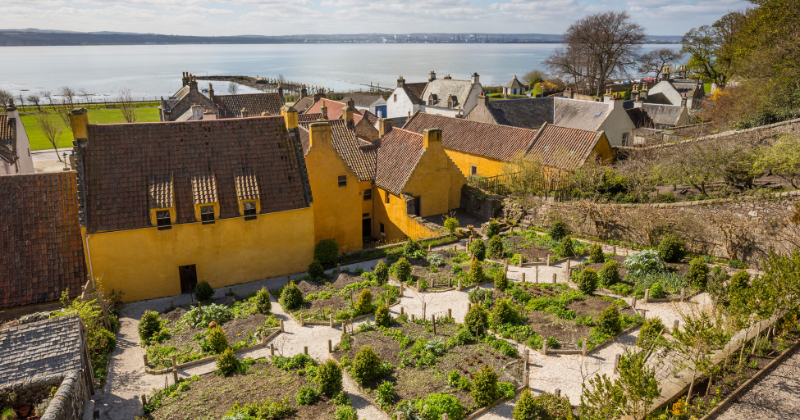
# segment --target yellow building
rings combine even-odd
[[[296,141],[288,135],[283,118],[279,116],[200,121],[104,125],[89,125],[86,110],[71,111],[70,120],[73,132],[80,199],[81,224],[88,268],[93,277],[102,279],[106,288],[124,292],[123,301],[134,301],[191,292],[199,281],[206,281],[215,288],[304,271],[313,260],[314,236],[314,213],[303,154]]]

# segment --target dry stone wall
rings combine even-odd
[[[52,387],[57,387],[57,391],[47,407],[46,411],[40,415],[42,420],[79,420],[83,418],[84,405],[91,397],[84,374],[80,371],[73,371],[62,374],[48,375],[39,375],[0,388],[0,401],[8,401],[11,395],[15,401],[15,406],[22,406],[27,405],[32,407],[50,397]]]

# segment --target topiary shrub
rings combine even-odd
[[[444,222],[444,226],[448,231],[450,236],[454,236],[456,230],[459,226],[459,222],[456,218],[452,217],[447,217]]]
[[[664,290],[660,283],[661,282],[654,282],[651,286],[649,290],[650,290],[649,297],[653,299],[660,299],[664,297],[665,295]]]
[[[598,330],[603,333],[612,336],[614,336],[622,331],[621,325],[620,314],[617,306],[612,304],[604,310],[603,310],[598,319],[597,326]]]
[[[502,259],[504,256],[504,252],[502,240],[499,235],[496,235],[490,239],[488,244],[487,253],[489,258],[498,259]]]
[[[482,261],[485,259],[486,253],[486,245],[484,241],[480,239],[476,239],[475,241],[471,243],[470,248],[470,253],[475,256],[476,260]]]
[[[476,260],[471,262],[469,273],[469,277],[473,284],[478,284],[483,282],[484,278],[484,274],[482,264],[479,260]]]
[[[616,261],[612,260],[605,264],[598,274],[598,283],[600,286],[608,288],[608,287],[612,286],[620,281],[620,277],[618,269],[619,265]]]
[[[497,373],[489,365],[484,365],[484,366],[479,373],[475,374],[472,384],[471,395],[477,406],[482,407],[489,405],[496,401],[498,397],[497,387],[498,377]]]
[[[271,304],[270,295],[266,288],[264,287],[256,293],[255,299],[255,303],[256,307],[261,314],[269,314],[271,310]]]
[[[380,260],[377,264],[373,272],[376,280],[381,286],[387,283],[389,278],[389,267],[385,264],[383,260]]]
[[[491,239],[496,236],[499,235],[500,231],[500,225],[497,221],[493,220],[492,219],[487,226],[486,232],[486,236]]]
[[[316,403],[319,397],[319,393],[314,387],[308,386],[302,386],[298,391],[295,396],[298,405],[311,405]]]
[[[656,317],[651,317],[646,319],[641,325],[639,335],[636,342],[636,345],[644,349],[648,349],[653,345],[654,341],[658,339],[665,328],[660,318]]]
[[[565,258],[574,256],[575,254],[572,241],[568,236],[562,239],[560,243],[558,248],[559,252],[561,258]]]
[[[375,311],[375,325],[379,327],[388,327],[391,323],[391,319],[388,307],[384,305],[380,305]]]
[[[680,239],[672,235],[668,235],[663,238],[658,247],[658,256],[664,261],[674,263],[679,262],[685,255],[685,251],[684,242]]]
[[[395,275],[399,281],[403,282],[411,279],[411,265],[405,257],[401,257],[394,265],[395,271]]]
[[[464,324],[469,332],[473,337],[478,338],[484,335],[489,326],[488,319],[488,312],[480,305],[475,304],[469,310],[465,318]]]
[[[438,393],[434,393],[426,396],[415,401],[414,407],[423,420],[440,420],[443,414],[448,414],[448,420],[461,420],[466,416],[467,409],[456,396],[448,394]]]
[[[229,347],[218,355],[216,359],[217,368],[220,374],[227,375],[238,370],[240,363],[239,359],[235,355],[232,349]]]
[[[360,292],[355,305],[356,310],[361,314],[366,314],[372,312],[372,294],[368,288],[364,289]]]
[[[332,266],[336,264],[339,252],[339,245],[334,239],[323,239],[315,246],[314,253],[314,259],[319,262],[324,266]]]
[[[355,380],[362,386],[368,382],[376,378],[380,372],[381,358],[372,350],[370,346],[363,346],[357,353],[353,360],[351,372]]]
[[[557,220],[548,228],[547,233],[553,240],[558,241],[562,240],[568,233],[567,227],[563,221]]]
[[[219,354],[226,350],[229,346],[226,336],[222,328],[218,326],[210,328],[207,334],[206,341],[209,347],[213,353]]]
[[[534,402],[529,388],[524,388],[513,411],[513,420],[537,420],[543,417],[539,409],[539,408]]]
[[[578,288],[582,293],[589,295],[593,294],[597,288],[598,278],[596,271],[589,268],[585,268],[578,276],[577,282]]]
[[[315,380],[319,388],[320,393],[330,398],[342,391],[342,384],[343,376],[341,366],[333,360],[329,360],[320,365],[317,370],[317,374]]]
[[[694,288],[703,291],[706,289],[707,283],[707,277],[710,270],[707,264],[701,258],[696,258],[691,261],[689,270],[685,276],[686,281]]]
[[[214,290],[207,281],[202,281],[196,285],[194,293],[197,300],[202,302],[207,301],[213,298]]]
[[[555,394],[543,393],[533,397],[529,389],[525,389],[519,399],[513,413],[514,420],[573,420],[574,418],[571,405],[569,399],[565,396],[556,396]]]
[[[416,257],[417,252],[421,250],[420,244],[412,238],[408,238],[404,245],[403,249],[403,253],[406,257],[411,258]]]
[[[602,246],[598,244],[595,244],[590,247],[590,251],[589,262],[592,263],[602,263],[605,261],[605,257],[602,251]]]
[[[302,292],[296,284],[290,282],[283,289],[280,297],[279,302],[284,309],[290,311],[296,310],[302,305],[303,299]]]
[[[501,291],[505,291],[509,286],[509,281],[507,277],[502,270],[497,270],[494,279],[494,284],[496,289]]]
[[[163,325],[158,312],[147,310],[145,312],[140,320],[138,327],[138,332],[142,342],[146,342],[162,329]]]
[[[749,287],[750,276],[745,270],[741,270],[732,276],[730,280],[730,284],[728,292],[731,299],[741,296],[742,292]]]
[[[314,260],[308,267],[308,273],[310,277],[316,280],[325,278],[325,271],[323,266],[318,260]]]
[[[516,313],[509,300],[507,299],[499,299],[496,303],[492,311],[492,324],[496,327],[511,322],[515,317]]]

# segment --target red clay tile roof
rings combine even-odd
[[[314,102],[313,98],[307,96],[296,101],[292,106],[301,114],[303,113],[314,104]]]
[[[357,138],[353,129],[348,128],[344,120],[327,121],[331,126],[332,136],[332,140],[334,148],[351,170],[356,174],[360,181],[374,180],[376,169],[376,155],[375,146],[361,141]],[[300,123],[300,135],[303,146],[304,153],[308,153],[309,147],[309,127],[312,122]]]
[[[330,120],[334,120],[338,119],[342,116],[343,110],[347,105],[344,103],[323,98],[322,98],[312,106],[306,110],[307,114],[321,113],[322,104],[324,104],[327,109],[327,118]]]
[[[529,147],[538,131],[528,129],[470,121],[462,119],[417,112],[402,128],[420,134],[427,128],[438,128],[442,130],[442,143],[444,148],[498,160],[511,160]]]
[[[250,116],[260,116],[264,111],[271,115],[280,115],[280,110],[284,103],[283,99],[276,93],[255,93],[257,94],[214,95],[214,103],[220,108],[220,118],[229,118],[240,117],[242,108],[245,108]]]
[[[298,122],[310,122],[319,120],[323,117],[321,113],[315,113],[313,114],[298,114]]]
[[[148,187],[150,208],[158,209],[159,208],[168,208],[173,206],[174,198],[172,175],[171,174],[153,175],[150,178]]]
[[[307,176],[301,147],[285,131],[283,118],[278,116],[180,122],[103,125],[90,125],[88,129],[88,146],[75,148],[86,169],[82,180],[86,198],[85,206],[87,231],[92,232],[150,227],[149,181],[154,177],[161,178],[171,177],[177,223],[196,222],[193,204],[192,176],[214,173],[220,208],[219,218],[239,217],[235,176],[243,170],[251,170],[257,181],[262,214],[308,207],[311,197],[307,187]]]
[[[370,124],[374,126],[380,120],[377,116],[366,110],[361,110],[363,111],[360,111],[363,115],[369,122]]]
[[[393,129],[381,139],[377,154],[377,170],[375,180],[376,185],[394,194],[399,195],[416,167],[423,154],[423,135],[402,129]]]
[[[199,173],[191,175],[191,179],[193,194],[193,204],[197,205],[200,204],[215,203],[218,201],[217,188],[215,178],[213,173]]]
[[[258,184],[255,174],[251,168],[240,170],[236,170],[234,176],[238,200],[256,200],[260,198]]]
[[[45,174],[4,176],[0,177],[0,309],[25,305],[57,301],[64,290],[69,288],[72,298],[78,295],[87,278],[80,228],[78,197],[75,172],[58,172]]]
[[[603,134],[602,132],[568,128],[547,124],[540,130],[540,134],[526,155],[526,159],[536,160],[543,165],[569,171],[573,171],[584,164],[591,154]]]

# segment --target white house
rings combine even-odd
[[[389,118],[409,117],[417,111],[453,117],[468,114],[477,104],[477,98],[482,92],[482,87],[479,81],[479,75],[475,72],[469,80],[459,80],[453,79],[448,75],[441,79],[437,78],[435,72],[431,71],[428,82],[422,83],[406,83],[404,78],[400,76],[395,90],[387,101],[387,113]]]
[[[514,75],[511,81],[503,87],[503,95],[524,95],[526,91],[525,86],[518,80],[516,75]]]
[[[685,106],[689,109],[694,109],[699,108],[701,100],[705,95],[704,84],[701,79],[683,79],[685,78],[674,79],[670,78],[669,68],[665,67],[661,76],[661,81],[649,89],[642,89],[638,95],[644,102],[676,106]],[[637,87],[634,87],[634,91],[633,95],[636,96]],[[686,74],[684,69],[679,75]]]
[[[6,109],[6,114],[0,114],[0,176],[6,175],[34,174],[34,169],[29,140],[24,126],[21,120],[17,109],[14,104],[12,99]]]
[[[425,89],[427,82],[419,83],[407,83],[401,75],[397,81],[397,87],[387,101],[387,118],[409,117],[416,112],[420,110],[420,97]]]
[[[341,100],[346,103],[352,100],[355,105],[355,109],[361,111],[368,111],[380,118],[386,118],[387,114],[387,101],[378,95],[372,95],[360,93],[352,93]]]

